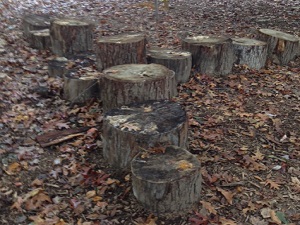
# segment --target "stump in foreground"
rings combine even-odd
[[[258,40],[246,38],[233,38],[233,43],[234,51],[236,58],[237,58],[235,63],[238,64],[242,65],[244,64],[253,69],[260,69],[264,67],[266,62],[267,56],[267,43]]]
[[[174,71],[176,80],[179,83],[183,83],[188,81],[190,76],[192,64],[192,57],[190,52],[174,50],[166,49],[149,49],[147,56],[147,59],[148,63],[154,63],[166,66],[168,68]]]
[[[103,71],[103,78],[101,95],[103,110],[105,112],[111,109],[120,107],[120,106],[136,102],[143,102],[149,100],[156,100],[169,99],[177,94],[176,82],[174,72],[164,66],[156,64],[127,64],[125,65],[120,65],[112,67]]]
[[[133,192],[138,201],[148,210],[157,215],[166,214],[182,214],[190,210],[200,200],[201,188],[201,183],[200,162],[196,157],[187,151],[179,147],[174,146],[170,146],[166,148],[164,153],[153,153],[148,154],[144,152],[139,154],[133,159],[131,164]]]
[[[42,50],[46,50],[46,49],[50,50],[51,48],[50,32],[49,29],[46,29],[42,30],[34,30],[30,31],[31,36],[29,38],[28,36],[28,41],[31,47],[37,49]]]
[[[119,169],[129,169],[132,158],[143,149],[147,149],[159,145],[174,145],[186,148],[188,147],[187,139],[188,137],[188,123],[186,113],[179,104],[165,100],[163,101],[148,101],[144,103],[137,104],[133,104],[117,109],[113,109],[106,113],[103,122],[103,131],[102,135],[103,139],[103,155],[110,165]]]
[[[193,37],[187,37],[182,40],[182,49],[191,52],[192,56],[192,66],[201,73],[205,74],[216,75],[225,75],[231,73],[234,61],[235,61],[235,56],[234,56],[232,40],[228,38],[217,37],[201,36],[197,36]]]
[[[90,23],[78,20],[72,19],[56,19],[51,22],[50,31],[50,35],[52,46],[52,52],[59,56],[69,57],[78,54],[76,53],[81,53],[90,51],[93,47],[93,25]]]
[[[24,37],[26,38],[26,39],[31,37],[31,35],[30,31],[35,30],[40,30],[49,29],[50,25],[50,16],[48,15],[43,15],[31,14],[29,15],[25,15],[23,18],[22,24]]]
[[[97,66],[100,71],[105,69],[116,65],[129,64],[139,64],[146,63],[146,38],[144,34],[120,34],[122,35],[109,36],[101,37],[96,43],[95,50],[97,58]]]
[[[268,29],[259,29],[257,39],[267,42],[268,46],[268,59],[269,59],[273,62],[277,63],[281,65],[285,65],[289,63],[288,62],[292,60],[298,55],[300,46],[299,42],[299,38],[296,37],[292,35],[279,31]]]

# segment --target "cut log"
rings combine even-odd
[[[50,77],[63,77],[64,75],[67,71],[66,66],[68,62],[68,59],[64,57],[56,57],[48,62],[48,72]]]
[[[267,42],[268,46],[268,52],[267,56],[269,60],[278,64],[283,65],[289,64],[287,63],[292,60],[298,55],[300,46],[299,43],[299,38],[296,37],[292,35],[279,31],[268,29],[260,29],[258,33],[257,39],[260,40]]]
[[[31,47],[36,49],[43,50],[50,50],[51,48],[50,32],[49,29],[46,29],[42,30],[34,30],[30,31],[31,36],[29,38],[28,36],[28,41]]]
[[[156,64],[128,64],[124,65],[120,65],[112,67],[103,71],[103,74],[101,95],[103,110],[105,112],[111,109],[121,107],[119,106],[137,102],[143,102],[149,100],[156,100],[169,99],[177,94],[177,90],[175,77],[175,73],[164,66]]]
[[[25,15],[23,18],[22,24],[24,37],[26,38],[26,39],[31,37],[31,35],[30,31],[35,30],[40,30],[49,29],[50,25],[50,16],[48,15],[43,15],[31,14],[29,15]]]
[[[225,75],[231,73],[233,65],[235,61],[235,56],[234,56],[232,40],[228,38],[217,37],[201,36],[196,36],[194,37],[187,37],[182,40],[182,49],[191,52],[192,56],[192,65],[195,69],[201,73],[205,74],[216,75]]]
[[[99,98],[100,94],[99,90],[100,78],[101,74],[98,72],[89,72],[83,69],[84,70],[79,70],[77,71],[71,70],[67,72],[64,76],[64,88],[63,86],[64,94],[64,98],[72,103],[85,103],[89,100]]]
[[[132,161],[131,165],[133,193],[137,199],[144,207],[146,209],[157,215],[168,214],[177,214],[181,215],[190,210],[200,200],[201,188],[201,183],[200,162],[196,157],[187,151],[179,147],[174,146],[170,146],[166,148],[164,153],[158,153],[150,154],[146,152],[138,154]]]
[[[264,67],[266,63],[267,55],[267,43],[258,40],[246,38],[233,38],[233,43],[234,51],[236,58],[236,64],[245,65],[246,65],[250,68],[255,69],[260,69]]]
[[[52,49],[53,53],[59,56],[70,57],[78,53],[82,53],[87,52],[91,50],[93,46],[93,25],[90,23],[73,19],[56,19],[51,22],[50,31],[50,36],[52,45]]]
[[[113,109],[106,113],[103,120],[103,131],[102,135],[103,139],[103,153],[104,157],[114,168],[125,169],[130,167],[130,163],[133,157],[143,149],[160,145],[170,144],[186,148],[188,147],[187,139],[188,137],[188,123],[186,113],[179,104],[165,100],[160,101],[148,101],[144,103],[134,104],[128,105],[119,109]]]
[[[123,34],[119,35],[102,37],[98,40],[96,44],[95,49],[97,60],[97,66],[100,71],[105,69],[116,65],[129,64],[146,63],[146,39],[144,34]]]
[[[192,57],[190,52],[176,50],[164,49],[149,49],[147,56],[147,59],[148,63],[154,63],[166,66],[166,67],[175,72],[175,76],[177,83],[183,83],[188,81],[190,76],[192,64]]]

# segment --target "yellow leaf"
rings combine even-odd
[[[14,175],[15,173],[20,171],[21,169],[21,165],[19,163],[15,162],[11,164],[10,164],[5,172],[9,175]]]
[[[189,161],[183,160],[181,160],[177,162],[176,170],[177,169],[184,170],[193,168],[193,164],[188,162]]]

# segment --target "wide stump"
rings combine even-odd
[[[286,65],[290,61],[294,59],[299,53],[299,49],[300,47],[299,42],[299,38],[296,37],[292,35],[279,31],[268,29],[260,29],[258,33],[257,39],[267,42],[268,46],[268,59],[269,59],[273,62],[277,63],[281,65]]]
[[[49,29],[46,29],[42,30],[34,30],[30,31],[31,36],[29,38],[28,36],[28,41],[31,47],[36,49],[43,50],[50,50],[51,48],[50,32]]]
[[[235,56],[234,56],[232,40],[228,38],[217,37],[201,36],[196,36],[194,37],[187,37],[182,40],[182,49],[183,49],[192,53],[192,65],[195,69],[201,73],[205,74],[216,75],[225,75],[231,73],[233,65],[235,61]]]
[[[51,22],[50,31],[50,35],[52,46],[52,52],[59,56],[70,57],[77,54],[77,53],[81,53],[90,51],[93,47],[93,25],[90,23],[84,21],[72,19],[56,19]]]
[[[166,214],[182,214],[190,210],[200,200],[201,188],[201,183],[200,162],[196,157],[187,151],[179,147],[174,146],[170,146],[166,148],[164,153],[158,153],[150,154],[140,153],[133,159],[131,164],[133,192],[138,201],[148,210],[157,215]]]
[[[127,169],[130,167],[130,163],[134,156],[142,150],[151,147],[169,145],[174,145],[186,148],[188,147],[187,138],[188,140],[188,123],[186,113],[179,104],[165,100],[163,101],[148,101],[144,103],[133,104],[117,109],[111,110],[105,114],[103,121],[103,131],[102,135],[103,139],[103,155],[110,165],[119,169]]]
[[[260,69],[264,67],[266,63],[267,55],[267,43],[265,42],[253,39],[245,38],[233,38],[233,43],[234,51],[236,58],[235,64],[246,65],[252,69]]]
[[[50,16],[48,15],[41,15],[35,14],[31,14],[29,15],[25,15],[23,18],[22,24],[24,37],[26,38],[26,39],[31,37],[31,35],[30,31],[35,30],[40,30],[49,29],[50,25]]]
[[[97,68],[101,71],[105,69],[116,65],[146,63],[146,38],[144,34],[138,34],[124,34],[112,36],[105,36],[100,38],[96,43],[95,50],[97,58]]]
[[[192,56],[190,52],[184,51],[165,49],[149,49],[147,55],[147,59],[148,63],[154,63],[158,64],[163,65],[172,70],[175,72],[175,76],[177,83],[183,83],[188,81],[190,76],[192,64]]]
[[[177,94],[177,90],[175,77],[175,73],[164,66],[156,64],[128,64],[124,65],[120,65],[112,67],[103,71],[102,88],[101,94],[102,104],[104,112],[114,108],[117,108],[123,105],[138,102],[143,102],[149,100],[156,100],[169,99]]]

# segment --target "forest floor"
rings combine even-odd
[[[22,37],[21,20],[23,13],[47,13],[94,20],[96,36],[135,31],[146,32],[148,39],[148,47],[154,46],[174,48],[180,48],[180,35],[185,34],[225,35],[231,37],[255,37],[258,28],[272,28],[300,36],[300,1],[258,0],[237,1],[233,0],[173,1],[169,10],[164,10],[160,5],[159,22],[155,20],[153,4],[145,1],[88,0],[82,1],[39,0],[33,1],[2,0],[0,4],[0,85],[0,224],[65,225],[119,224],[160,225],[183,224],[206,225],[210,224],[231,225],[237,224],[246,225],[300,224],[300,58],[296,59],[285,66],[270,64],[266,69],[252,70],[245,66],[235,66],[232,74],[221,77],[213,77],[193,71],[190,81],[178,86],[179,94],[174,100],[182,104],[189,116],[189,150],[198,157],[202,165],[202,199],[186,216],[156,217],[142,208],[132,194],[130,173],[119,173],[109,168],[101,155],[101,122],[103,117],[100,103],[90,102],[83,106],[72,105],[61,99],[62,79],[48,76],[47,63],[53,56],[50,52],[31,49]],[[82,126],[94,127],[82,136],[44,149],[35,140],[35,136],[54,130]]]

